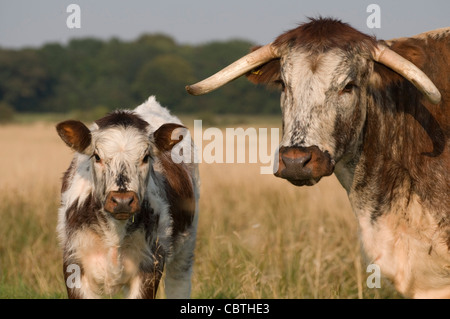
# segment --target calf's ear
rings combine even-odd
[[[58,133],[61,138],[68,146],[76,151],[81,153],[85,153],[91,143],[91,132],[82,122],[74,120],[68,120],[57,124],[56,129]]]
[[[166,123],[159,127],[153,134],[155,144],[158,149],[163,152],[172,150],[172,149],[177,143],[181,142],[186,133],[187,128],[182,125],[174,123]]]

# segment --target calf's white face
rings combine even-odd
[[[126,220],[139,211],[145,196],[155,154],[159,149],[166,150],[175,144],[170,141],[171,132],[182,125],[175,124],[165,124],[152,134],[149,132],[148,123],[136,115],[126,112],[117,112],[95,122],[91,132],[83,123],[76,121],[66,121],[58,124],[57,131],[65,143],[76,151],[87,156],[89,162],[86,166],[93,181],[95,198],[102,206],[103,210],[111,214],[115,219]]]
[[[104,204],[104,208],[109,212],[114,213],[115,217],[127,218],[127,205],[129,205],[131,210],[135,212],[139,206],[133,207],[142,201],[145,193],[146,186],[148,181],[150,160],[152,151],[148,135],[134,127],[128,127],[118,126],[92,132],[92,143],[93,153],[91,157],[91,167],[93,174],[96,193],[97,198]]]

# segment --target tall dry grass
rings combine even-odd
[[[62,148],[53,126],[48,124],[36,124],[28,126],[16,125],[0,126],[0,260],[0,297],[6,298],[23,297],[50,297],[63,296],[64,290],[61,256],[57,243],[55,230],[57,210],[59,201],[59,186],[62,173],[67,167],[71,157],[70,150]]]
[[[200,164],[201,184],[200,214],[192,290],[192,298],[393,298],[398,296],[388,282],[382,281],[381,289],[369,289],[366,284],[366,266],[360,251],[357,225],[344,191],[333,176],[326,178],[313,187],[294,187],[287,182],[269,175],[259,175],[259,164]],[[0,126],[0,298],[42,298],[65,297],[65,290],[62,272],[62,257],[57,242],[55,229],[59,195],[60,180],[71,159],[71,152],[59,139],[52,124],[35,124],[24,126],[16,125]]]

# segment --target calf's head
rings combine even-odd
[[[171,140],[173,130],[184,127],[177,124],[164,124],[153,133],[151,133],[149,124],[134,113],[126,111],[116,111],[95,122],[91,129],[87,128],[81,121],[70,120],[59,123],[56,128],[59,135],[64,142],[75,151],[83,155],[96,198],[102,205],[103,210],[118,220],[127,220],[134,214],[139,212],[142,202],[145,197],[147,186],[151,173],[153,163],[160,152],[168,152],[180,140]]]
[[[186,88],[190,94],[198,95],[207,93],[239,76],[246,74],[249,80],[255,83],[274,85],[281,88],[281,106],[283,117],[283,136],[279,150],[279,161],[275,175],[288,180],[295,185],[313,185],[323,177],[332,174],[336,163],[358,146],[366,117],[367,96],[379,80],[374,67],[376,61],[394,70],[415,85],[432,103],[440,102],[440,93],[428,77],[412,63],[369,36],[361,33],[348,25],[334,19],[311,19],[311,21],[278,37],[273,43],[261,47],[205,80]]]

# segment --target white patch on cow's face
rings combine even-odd
[[[284,133],[281,146],[299,146],[303,147],[318,146],[321,151],[328,152],[336,162],[351,148],[358,138],[365,119],[365,107],[360,101],[366,93],[363,89],[368,77],[368,71],[372,65],[360,56],[347,55],[341,50],[332,50],[326,53],[319,53],[312,55],[308,52],[296,49],[281,59],[281,74],[285,87],[281,97],[281,104],[283,115]]]
[[[152,159],[151,146],[149,138],[146,133],[132,127],[113,126],[105,129],[92,131],[92,143],[94,152],[91,158],[95,188],[98,198],[104,202],[108,193],[112,191],[131,191],[137,193],[140,201],[143,199],[148,179],[149,171]]]

